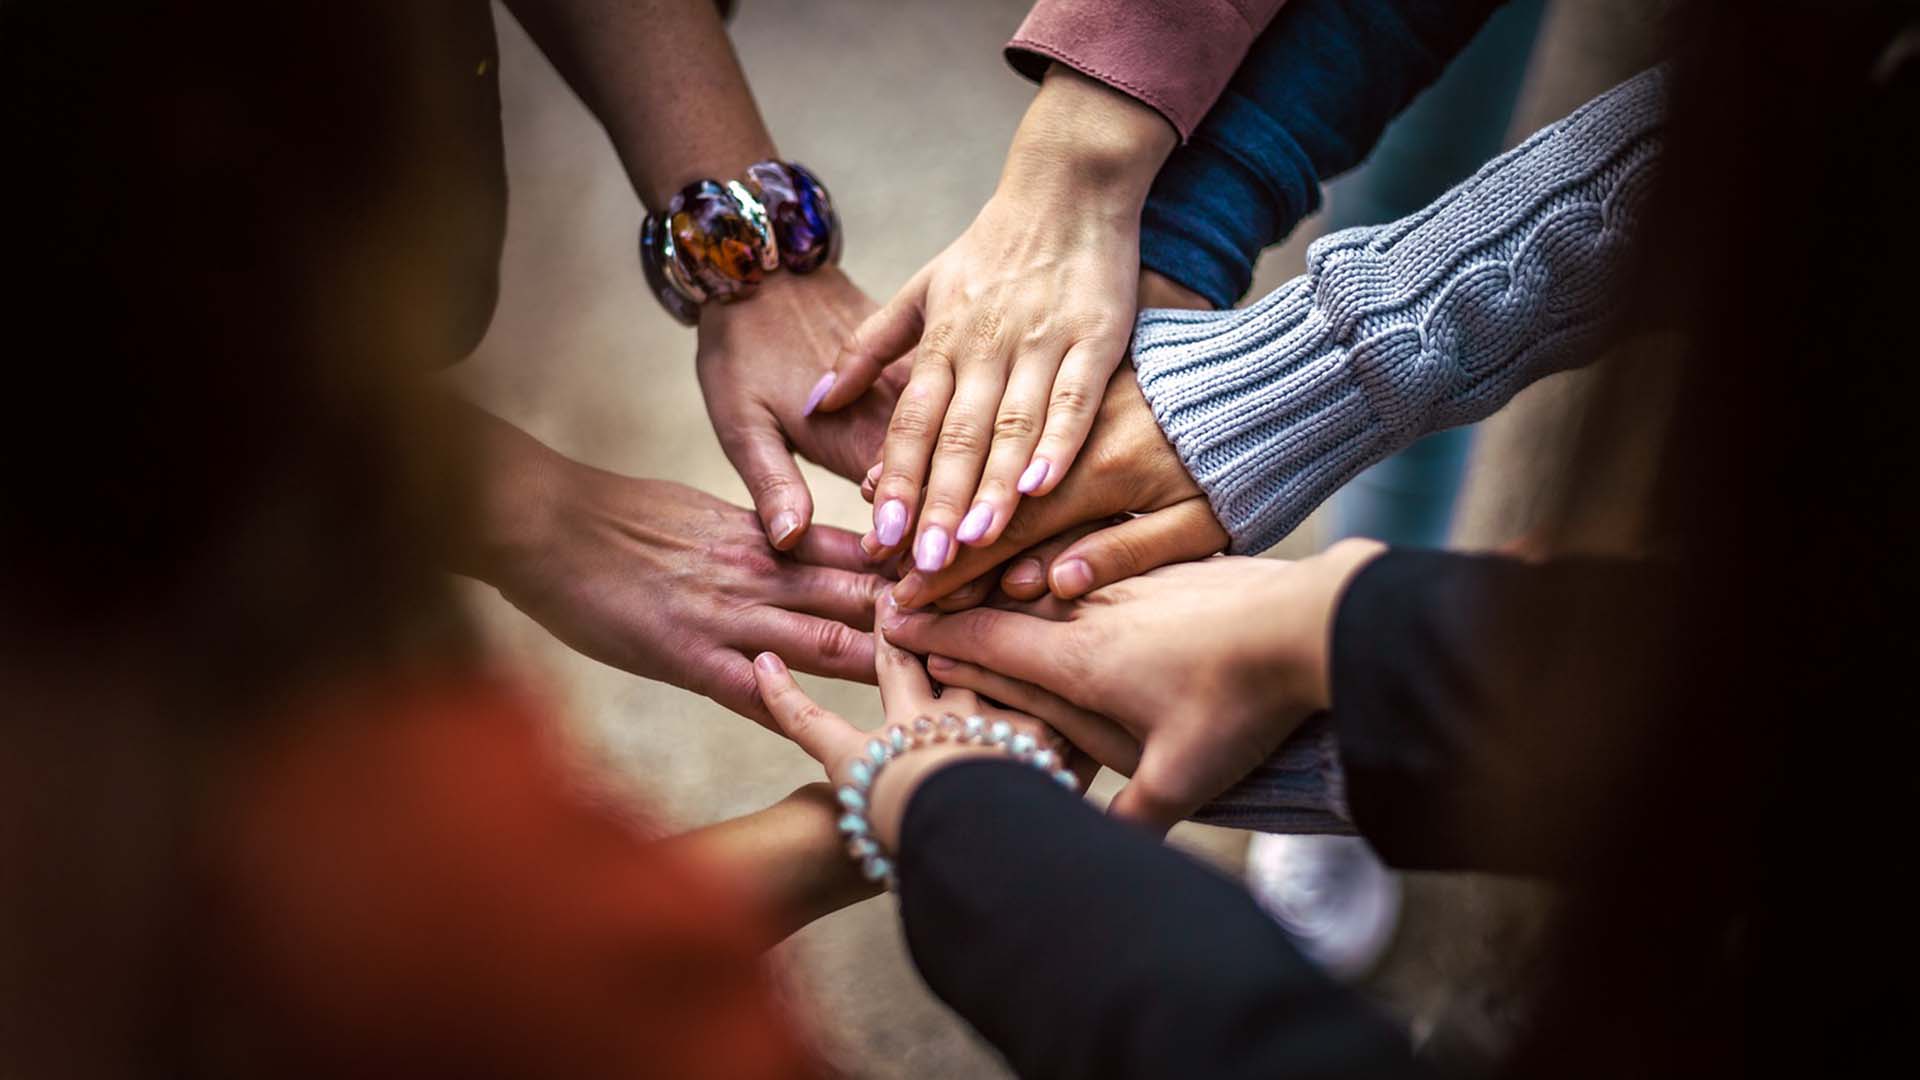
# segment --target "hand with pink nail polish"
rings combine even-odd
[[[826,267],[808,275],[777,274],[769,278],[751,300],[733,304],[708,304],[701,309],[696,362],[701,389],[722,448],[746,484],[770,543],[779,550],[792,550],[806,530],[812,515],[811,495],[792,456],[795,450],[831,471],[856,482],[880,454],[887,423],[907,374],[904,364],[881,374],[870,390],[834,414],[817,413],[817,407],[833,385],[832,362],[849,333],[875,306],[838,268]]]
[[[882,611],[879,628],[889,642],[914,652],[945,658],[936,670],[956,682],[1032,710],[1054,700],[1085,712],[1078,726],[1065,717],[1054,722],[1097,760],[1131,774],[1131,782],[1113,799],[1112,811],[1164,829],[1223,792],[1266,760],[1303,719],[1330,706],[1329,659],[1332,621],[1345,585],[1385,547],[1373,541],[1349,540],[1300,562],[1224,557],[1165,568],[1098,589],[1079,601],[981,607],[957,613]],[[1119,730],[1104,731],[1088,717],[1104,718]]]
[[[956,546],[934,527],[926,527],[914,549],[914,566],[893,592],[901,606],[915,607],[930,603],[1004,564],[1009,567],[1001,588],[1010,596],[1028,599],[1050,588],[1060,598],[1072,599],[1100,586],[1174,562],[1195,559],[1224,550],[1229,537],[1156,422],[1130,367],[1122,366],[1106,387],[1079,466],[1048,494],[1024,500],[988,543],[975,542],[971,528],[979,523],[973,513],[961,521]],[[905,534],[906,505],[881,503],[875,518]]]
[[[1071,474],[1100,405],[1102,390],[1124,357],[1136,311],[1140,212],[1152,180],[1176,141],[1176,131],[1153,108],[1069,69],[1055,64],[1015,136],[998,189],[965,233],[917,274],[886,307],[862,324],[841,355],[819,406],[824,414],[851,403],[883,366],[911,353],[913,374],[894,411],[876,489],[876,535],[885,545],[907,545],[919,569],[933,573],[952,562],[957,550],[995,543],[1024,497],[1044,496]],[[901,529],[892,528],[896,512],[906,517]]]

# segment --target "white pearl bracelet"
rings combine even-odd
[[[836,794],[844,813],[837,826],[846,839],[847,850],[867,880],[882,883],[890,890],[895,887],[894,864],[875,839],[869,818],[870,792],[881,771],[892,761],[913,749],[946,743],[1002,748],[1012,759],[1040,770],[1071,791],[1078,787],[1077,777],[1065,768],[1059,754],[1042,746],[1032,735],[1016,731],[1003,719],[989,724],[980,714],[962,718],[948,713],[936,721],[924,715],[915,719],[911,726],[891,725],[867,743],[863,753],[850,762],[846,772],[849,782],[839,787]]]

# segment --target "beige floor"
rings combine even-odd
[[[640,210],[601,132],[511,20],[500,13],[504,109],[512,198],[501,302],[491,333],[455,378],[472,397],[571,456],[627,474],[671,477],[745,504],[744,492],[709,430],[691,368],[693,336],[663,315],[646,293],[633,249]],[[880,299],[961,231],[993,187],[1002,153],[1032,88],[1006,69],[999,52],[1029,0],[745,0],[733,35],[781,151],[816,168],[832,186],[847,229],[846,269]],[[758,808],[819,775],[813,763],[780,739],[694,695],[615,671],[573,654],[491,594],[476,588],[474,598],[491,633],[568,704],[586,746],[649,793],[659,815],[675,826],[694,826]],[[826,1053],[850,1075],[877,1077],[1004,1076],[1004,1065],[926,992],[907,964],[890,899],[881,898],[827,918],[778,951],[799,1012],[811,1018]],[[813,469],[809,474],[822,521],[858,527],[868,513],[853,487]],[[878,718],[867,688],[812,680],[820,700],[865,724]],[[1238,835],[1183,826],[1175,840],[1231,866],[1244,842]],[[1554,65],[1559,100],[1535,87],[1530,96],[1564,113],[1570,82],[1589,92],[1593,81],[1576,50]],[[1263,262],[1255,296],[1297,271],[1305,236]],[[1508,486],[1481,461],[1475,491],[1482,521],[1514,517],[1491,509]],[[1472,963],[1449,966],[1442,957],[1401,996],[1417,1003]],[[1464,945],[1478,957],[1500,941],[1498,930],[1479,927]],[[1477,893],[1428,889],[1442,907],[1473,906]],[[1286,553],[1313,549],[1318,533],[1312,522],[1287,543]]]

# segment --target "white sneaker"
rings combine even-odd
[[[1246,858],[1247,887],[1309,959],[1342,981],[1355,981],[1371,971],[1391,942],[1401,909],[1402,890],[1400,881],[1358,837],[1258,834],[1251,839]]]

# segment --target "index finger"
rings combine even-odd
[[[755,679],[761,696],[782,732],[831,773],[859,752],[864,736],[846,720],[814,703],[800,687],[781,658],[772,652],[763,652],[756,657],[753,666]]]
[[[995,608],[979,608],[948,614],[901,611],[897,607],[890,611],[883,609],[876,627],[892,641],[922,654],[937,653],[950,658],[969,662],[1058,692],[1059,672],[1058,658],[1071,624]]]
[[[892,717],[913,714],[930,708],[934,698],[931,681],[919,657],[889,642],[881,624],[894,610],[891,597],[883,594],[878,601],[874,622],[873,641],[876,674],[885,716]]]

